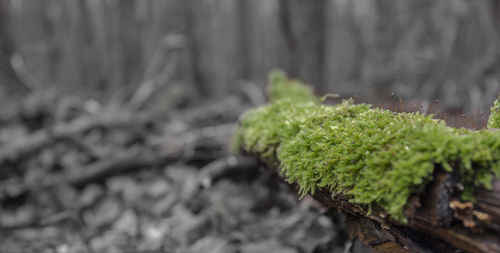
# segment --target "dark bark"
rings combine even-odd
[[[456,176],[437,168],[432,182],[428,184],[422,194],[412,196],[409,200],[404,212],[409,221],[405,224],[392,219],[380,208],[375,205],[369,213],[366,206],[350,202],[348,197],[342,194],[334,194],[326,189],[317,190],[312,196],[327,208],[336,209],[348,215],[351,225],[352,235],[358,237],[366,244],[381,252],[455,252],[459,251],[483,253],[500,252],[500,191],[500,179],[493,179],[493,189],[489,190],[479,187],[475,190],[474,195],[476,202],[463,202],[459,200],[460,185],[457,183]],[[270,169],[278,171],[277,165],[267,165]],[[293,185],[294,190],[298,189],[297,185]]]

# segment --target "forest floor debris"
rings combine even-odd
[[[60,120],[51,110],[32,115],[31,119],[11,118],[0,125],[0,252],[243,252],[344,252],[349,242],[344,222],[325,215],[311,205],[309,200],[298,201],[287,186],[279,182],[274,174],[261,168],[258,162],[248,157],[227,155],[227,147],[238,115],[250,106],[242,98],[232,97],[216,103],[205,104],[172,113],[142,109],[137,112],[118,106],[101,106],[101,111],[85,112],[65,112],[70,117]],[[26,126],[35,119],[51,123]]]

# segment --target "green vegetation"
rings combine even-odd
[[[323,105],[310,89],[296,80],[289,80],[283,72],[273,72],[270,77],[269,95],[271,104],[250,111],[242,116],[240,127],[236,130],[234,146],[250,153],[257,154],[267,162],[279,166],[289,182],[297,182],[300,187],[300,194],[314,193],[317,188],[329,188],[334,194],[340,193],[350,196],[353,203],[366,204],[369,210],[373,204],[378,205],[400,222],[406,222],[403,210],[410,195],[422,191],[426,184],[431,181],[433,172],[436,167],[441,167],[448,171],[456,170],[464,187],[462,199],[472,200],[472,189],[481,183],[490,188],[492,176],[500,176],[500,133],[488,130],[474,131],[449,127],[443,121],[418,113],[397,113],[372,107],[366,104],[355,104],[353,100],[346,100],[336,105]]]
[[[500,128],[500,103],[499,99],[494,100],[494,105],[490,108],[491,114],[488,121],[488,128]]]

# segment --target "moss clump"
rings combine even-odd
[[[273,102],[278,101],[284,99],[288,99],[294,102],[320,102],[317,98],[313,93],[312,89],[301,82],[293,79],[289,79],[286,74],[282,71],[275,70],[271,73],[269,77],[270,84],[268,87],[268,92],[270,101]]]
[[[394,218],[402,222],[407,221],[402,211],[410,195],[419,192],[431,181],[434,169],[439,165],[448,171],[455,170],[461,177],[461,182],[464,186],[463,198],[470,200],[473,187],[482,184],[491,188],[490,182],[493,176],[500,176],[500,133],[486,130],[482,131],[472,131],[448,127],[443,121],[417,113],[397,113],[372,107],[366,104],[356,104],[351,100],[346,100],[337,105],[322,105],[310,90],[295,80],[289,80],[280,72],[271,74],[269,87],[271,104],[252,110],[243,115],[240,126],[235,133],[236,145],[247,152],[258,154],[268,162],[280,165],[281,171],[289,182],[298,182],[301,194],[314,193],[317,188],[328,188],[334,193],[341,193],[351,197],[351,201],[355,203],[380,206]]]
[[[500,128],[500,103],[499,99],[494,100],[494,104],[490,109],[491,113],[488,122],[488,128]]]

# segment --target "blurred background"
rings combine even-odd
[[[169,75],[168,82],[197,99],[223,97],[252,81],[263,88],[268,71],[273,68],[280,68],[316,87],[317,93],[334,92],[347,96],[355,95],[366,101],[376,104],[381,100],[391,99],[392,92],[409,103],[414,101],[424,104],[438,99],[441,107],[454,112],[486,113],[499,91],[500,3],[494,0],[391,1],[341,0],[202,0],[149,0],[145,1],[123,0],[78,0],[72,1],[50,0],[2,0],[0,7],[0,73],[2,101],[8,100],[14,94],[22,96],[26,90],[51,89],[103,99],[135,88],[143,81],[165,72],[165,61],[173,61],[173,51],[177,51],[175,74]]]
[[[452,125],[473,128],[485,127],[490,107],[500,91],[500,0],[425,0],[413,1],[391,0],[0,0],[0,252],[252,252],[314,253],[327,252],[371,252],[349,236],[345,218],[326,209],[307,196],[299,201],[289,185],[280,183],[279,177],[250,157],[228,154],[228,145],[239,117],[244,111],[265,103],[265,87],[268,71],[278,68],[314,86],[317,94],[335,93],[396,111],[417,111],[434,114]]]

